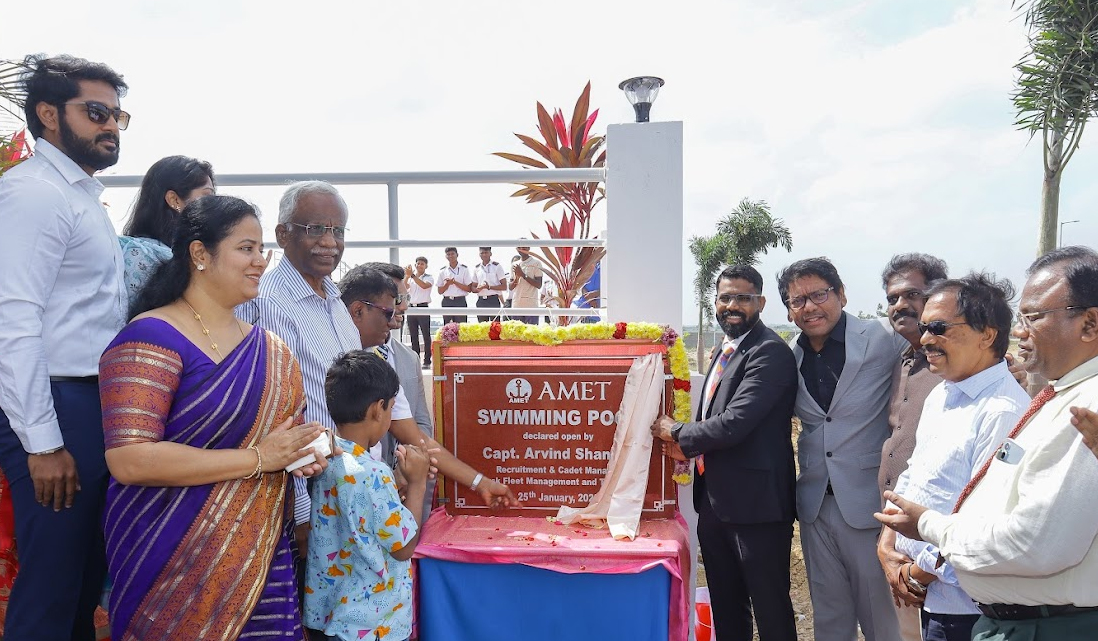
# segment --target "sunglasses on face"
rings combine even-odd
[[[372,308],[378,309],[385,314],[387,322],[391,322],[395,316],[396,310],[392,308],[389,308],[378,305],[365,300],[358,301]]]
[[[88,119],[93,123],[98,125],[102,125],[108,122],[111,117],[115,119],[118,125],[119,130],[123,130],[127,129],[130,119],[130,114],[118,108],[112,108],[98,101],[76,101],[64,103],[67,105],[80,105],[85,107]]]
[[[397,306],[404,304],[408,299],[408,295],[402,295],[397,295],[394,300],[394,304]]]
[[[761,296],[757,294],[722,294],[715,299],[721,304],[726,306],[731,304],[734,301],[740,305],[749,305]]]
[[[928,332],[936,336],[941,336],[945,334],[950,327],[968,324],[964,321],[960,322],[950,323],[940,320],[935,320],[928,323],[918,322],[917,327],[920,334]]]
[[[786,302],[789,308],[795,310],[803,308],[809,299],[815,304],[819,305],[825,303],[829,297],[829,293],[835,289],[833,286],[828,288],[815,291],[804,296],[800,296],[786,300]]]
[[[911,291],[904,292],[898,295],[890,295],[886,296],[887,304],[891,306],[896,304],[901,297],[908,301],[924,300],[929,297],[921,291],[917,290],[909,290]]]
[[[290,222],[288,224],[304,229],[306,234],[311,237],[320,237],[324,236],[326,232],[331,231],[335,239],[343,239],[348,228],[344,226],[328,226],[320,224],[302,224]]]

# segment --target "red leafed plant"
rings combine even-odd
[[[514,134],[525,146],[538,154],[544,161],[523,155],[501,152],[493,154],[528,168],[588,168],[605,166],[604,136],[590,135],[598,113],[597,109],[589,114],[591,85],[589,81],[577,101],[571,119],[567,121],[559,107],[551,116],[541,103],[537,103],[538,130],[544,142],[519,133]],[[559,205],[564,209],[559,225],[550,219],[546,221],[549,237],[556,239],[586,239],[591,237],[591,217],[595,206],[605,198],[605,191],[599,183],[523,183],[523,187],[511,195],[525,198],[528,203],[544,202],[543,212]],[[557,301],[561,307],[569,307],[593,274],[598,262],[605,254],[605,249],[598,247],[559,247],[553,248],[541,247],[542,256],[531,253],[544,264],[544,271],[557,286]],[[590,301],[598,296],[598,291],[585,294],[583,299]]]

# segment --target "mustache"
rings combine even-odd
[[[892,316],[892,320],[898,320],[905,317],[914,319],[918,321],[918,316],[914,312],[910,310],[897,310]]]
[[[114,134],[110,133],[104,133],[99,135],[94,139],[95,143],[105,141],[109,141],[113,142],[116,146],[120,146],[120,142],[119,137]]]
[[[730,317],[734,316],[742,320],[747,321],[747,315],[741,312],[731,311],[726,311],[719,315],[719,320],[724,320]]]

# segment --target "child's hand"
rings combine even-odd
[[[396,450],[399,471],[406,477],[410,485],[419,484],[425,484],[430,464],[427,454],[423,448],[418,446],[399,444]]]

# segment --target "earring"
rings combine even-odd
[[[204,264],[198,264],[197,263],[196,268],[198,271],[203,271],[206,269]]]
[[[177,213],[181,213],[182,209],[182,207],[178,207],[174,208]]]

